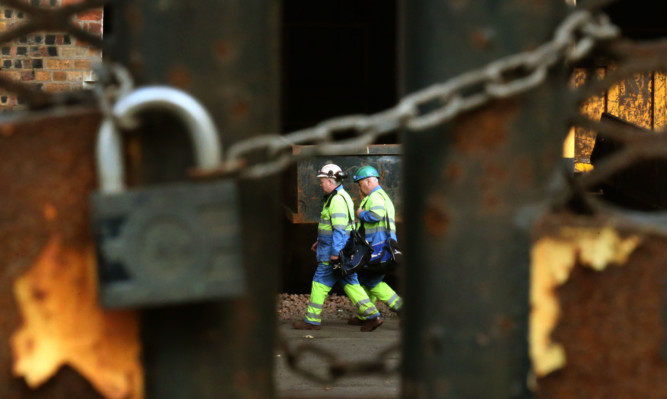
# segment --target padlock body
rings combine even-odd
[[[95,193],[91,196],[92,228],[97,247],[98,274],[101,304],[105,307],[144,307],[238,296],[245,292],[246,286],[241,250],[241,227],[237,187],[233,181],[197,182],[132,189],[118,194]]]

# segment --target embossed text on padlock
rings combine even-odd
[[[112,120],[105,120],[100,128],[97,146],[97,166],[100,189],[91,198],[93,231],[97,244],[98,271],[101,303],[106,307],[150,306],[241,295],[245,290],[245,278],[242,265],[237,187],[233,181],[193,182],[127,189],[123,167],[121,135]],[[113,109],[113,117],[120,123],[128,123],[145,110],[165,110],[179,117],[184,123],[192,139],[197,168],[205,170],[217,167],[221,162],[221,149],[217,131],[209,115],[197,101],[185,93],[168,87],[149,87],[136,90],[118,101]]]

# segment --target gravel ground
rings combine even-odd
[[[279,320],[300,320],[305,314],[310,295],[304,294],[280,294],[277,303],[277,312]],[[348,297],[335,294],[330,294],[325,301],[322,316],[322,320],[333,320],[342,319],[347,320],[351,315],[356,314],[356,309]],[[381,313],[383,318],[388,319],[398,319],[397,313],[391,312],[384,303],[377,301],[376,306]]]

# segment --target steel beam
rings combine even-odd
[[[279,85],[278,52],[280,2],[268,0],[232,1],[200,0],[185,1],[124,1],[113,11],[114,21],[108,40],[112,41],[114,50],[109,56],[128,65],[140,84],[152,83],[167,84],[183,89],[197,98],[213,116],[224,146],[257,134],[278,131],[278,89]],[[276,194],[280,179],[272,178],[240,183],[243,254],[249,293],[240,299],[219,301],[196,305],[166,307],[142,312],[146,398],[224,398],[274,397],[272,371],[275,327],[275,298],[280,264],[278,232],[282,215]],[[146,123],[138,134],[142,155],[137,179],[144,185],[183,179],[192,162],[187,135],[164,116],[158,115]]]
[[[509,398],[530,396],[526,383],[529,372],[527,341],[529,246],[528,228],[521,220],[528,206],[545,198],[547,185],[560,163],[561,144],[566,132],[563,109],[565,84],[561,71],[550,71],[551,77],[546,85],[520,96],[491,103],[478,110],[461,115],[451,124],[425,132],[404,134],[404,208],[406,235],[406,314],[404,319],[403,380],[403,398]],[[482,3],[461,1],[411,0],[404,3],[404,38],[405,89],[410,92],[478,68],[500,57],[531,49],[551,39],[551,33],[564,14],[565,2],[486,1]]]

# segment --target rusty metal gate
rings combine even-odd
[[[38,2],[2,0],[1,5],[23,11],[30,22],[0,35],[3,43],[43,30],[63,31],[104,51],[99,90],[51,94],[0,77],[0,87],[22,94],[29,106],[26,112],[2,115],[0,130],[0,254],[3,262],[0,272],[0,397],[137,398],[276,398],[272,372],[276,325],[275,302],[281,254],[286,245],[278,233],[285,216],[280,203],[280,172],[297,161],[356,153],[385,135],[399,132],[402,160],[400,185],[406,261],[404,282],[406,306],[402,333],[401,398],[513,398],[665,397],[665,371],[665,214],[630,211],[606,201],[601,185],[640,160],[665,158],[665,135],[640,132],[599,118],[600,107],[618,117],[633,115],[635,101],[651,101],[649,130],[663,130],[667,116],[665,45],[662,25],[649,41],[632,39],[601,12],[615,10],[611,2],[592,1],[574,6],[561,2],[492,1],[481,5],[463,1],[418,0],[398,2],[400,87],[404,95],[396,106],[371,115],[342,116],[292,133],[279,133],[279,45],[281,1],[117,1],[87,0],[51,9]],[[101,120],[123,126],[110,110],[126,89],[124,70],[137,85],[165,84],[186,89],[212,113],[224,149],[224,159],[214,171],[189,170],[193,160],[180,123],[168,114],[149,112],[138,131],[125,130],[128,182],[133,187],[188,180],[233,180],[238,191],[244,294],[231,298],[134,310],[102,311],[97,303],[97,285],[88,196],[99,185],[95,171],[95,144]],[[579,147],[574,162],[585,164],[595,136],[621,142],[621,148],[596,164],[592,172],[579,173],[563,159],[561,144],[572,127]],[[114,31],[102,40],[68,23],[75,13],[104,6]],[[337,378],[359,369],[372,373],[387,372],[382,356],[369,367],[330,368]],[[299,355],[284,347],[287,357]]]

